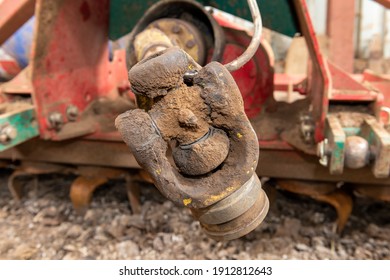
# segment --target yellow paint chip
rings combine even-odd
[[[224,198],[229,194],[238,189],[238,188],[234,186],[230,186],[226,188],[225,191],[217,195],[211,195],[207,200],[206,198],[205,204],[212,204],[218,201],[219,201]]]
[[[158,169],[155,171],[157,175],[160,175],[161,174],[161,170]]]
[[[243,136],[241,133],[237,133],[237,137],[240,138],[244,137]]]
[[[235,190],[235,188],[233,187],[229,187],[225,190],[228,192],[231,192]]]
[[[189,205],[192,201],[192,199],[190,198],[186,198],[188,199],[183,199],[183,203],[185,206]]]

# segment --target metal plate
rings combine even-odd
[[[269,206],[269,201],[263,190],[261,190],[260,194],[257,198],[257,200],[253,206],[246,212],[240,216],[228,222],[221,224],[215,225],[211,225],[201,224],[204,231],[208,236],[216,240],[230,240],[238,238],[243,236],[247,234],[253,230],[262,223],[265,217],[268,212]]]
[[[242,187],[232,194],[224,199],[211,206],[196,212],[194,210],[194,214],[201,223],[210,224],[219,224],[230,221],[235,218],[236,218],[244,213],[253,206],[261,192],[261,184],[259,179],[255,173]]]

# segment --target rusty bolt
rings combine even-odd
[[[195,41],[194,40],[190,40],[186,42],[186,47],[190,49],[194,47],[195,45]]]
[[[59,130],[63,124],[63,115],[58,112],[54,112],[50,114],[48,119],[49,121],[50,127],[54,129]]]
[[[185,73],[184,73],[183,77],[184,83],[188,85],[189,86],[191,86],[193,84],[194,78],[198,75],[198,71],[196,70],[190,70]]]
[[[300,127],[301,133],[304,139],[305,143],[312,143],[314,139],[313,138],[314,134],[315,126],[312,116],[304,114],[300,116]]]
[[[320,161],[319,161],[321,165],[326,166],[328,165],[328,158],[330,153],[329,152],[329,147],[328,140],[326,137],[324,140],[317,144],[317,154],[320,158]]]
[[[174,25],[171,30],[173,34],[174,33],[177,34],[181,32],[181,27],[177,25]]]
[[[77,107],[73,105],[72,105],[68,106],[68,107],[66,111],[67,117],[69,121],[75,121],[77,119],[78,115],[79,112]]]
[[[0,133],[0,143],[2,144],[6,144],[12,140],[16,138],[17,134],[17,130],[12,126],[8,124],[1,128]]]

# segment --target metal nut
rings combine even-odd
[[[79,112],[77,107],[72,105],[68,106],[68,107],[66,111],[67,117],[69,121],[75,121],[77,119]]]
[[[8,124],[1,128],[0,133],[0,143],[2,144],[6,144],[11,141],[17,137],[17,130],[12,126]]]
[[[329,149],[328,140],[326,137],[324,140],[317,144],[317,154],[320,158],[319,162],[320,162],[321,165],[326,166],[328,165],[329,155]]]
[[[195,45],[195,41],[194,40],[191,40],[187,41],[185,46],[190,49],[194,47]]]
[[[48,120],[51,128],[58,130],[62,127],[63,123],[63,115],[58,112],[54,112],[49,115]]]
[[[174,33],[177,34],[181,32],[181,30],[180,26],[176,25],[174,25],[171,30],[173,34]]]
[[[315,140],[313,139],[314,135],[315,125],[313,119],[310,115],[306,114],[300,116],[300,127],[301,135],[302,135],[305,142],[306,143],[311,143]]]

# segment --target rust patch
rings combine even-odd
[[[209,130],[209,124],[211,121],[209,115],[210,110],[201,97],[201,88],[197,86],[188,87],[183,83],[181,83],[178,88],[173,90],[164,98],[156,102],[149,113],[159,129],[165,141],[172,140],[176,140],[181,144],[189,144],[204,136]]]
[[[371,114],[369,107],[365,106],[349,106],[338,105],[334,106],[329,107],[329,114],[334,116],[337,117],[342,127],[361,127],[364,122],[365,119],[370,118],[374,118]]]
[[[82,5],[80,7],[80,12],[83,18],[83,21],[87,21],[90,18],[91,14],[90,8],[88,3],[85,1],[83,1]]]
[[[252,123],[259,139],[263,141],[276,140],[284,140],[296,148],[308,154],[316,155],[316,150],[315,145],[305,143],[300,128],[300,117],[302,113],[309,112],[310,102],[308,99],[299,100],[293,103],[277,102],[271,99],[265,104],[268,110],[262,110],[258,116],[252,120]]]

